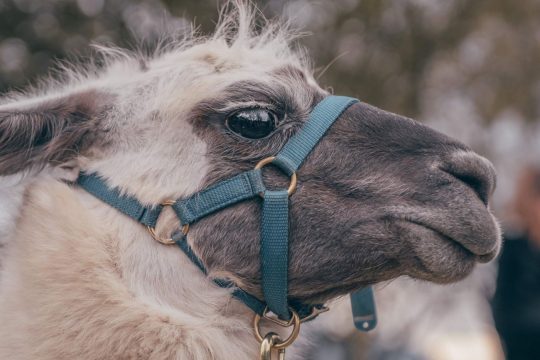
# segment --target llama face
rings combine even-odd
[[[290,263],[290,292],[292,296],[307,301],[338,295],[364,285],[404,274],[436,282],[449,282],[464,278],[473,268],[475,263],[489,261],[498,253],[500,239],[499,228],[487,206],[495,185],[495,174],[491,164],[461,144],[410,119],[382,111],[366,104],[352,105],[333,126],[298,171],[299,189],[291,196]],[[273,72],[274,83],[260,83],[255,80],[230,85],[221,98],[205,101],[196,106],[191,118],[196,134],[206,142],[209,170],[205,184],[211,184],[251,168],[260,159],[277,153],[292,133],[300,127],[313,107],[325,94],[318,88],[312,86],[300,69],[285,67]],[[256,201],[241,204],[203,220],[193,230],[194,246],[212,271],[222,276],[226,274],[256,294],[259,289],[259,205]],[[256,100],[260,109],[270,109],[277,124],[276,129],[260,139],[253,139],[252,128],[243,135],[238,126],[231,128],[230,122],[254,121],[242,118],[254,107],[249,101],[242,107],[242,99]],[[287,187],[288,181],[276,170],[265,169],[266,186]],[[226,103],[235,103],[237,107],[229,108]],[[265,135],[269,128],[261,125]]]
[[[140,66],[135,59],[116,59],[102,72],[77,78],[62,91],[44,98],[16,102],[0,107],[0,175],[75,159],[84,171],[100,173],[113,185],[149,204],[188,195],[201,188],[252,168],[261,159],[275,154],[302,125],[313,108],[327,93],[319,87],[301,60],[291,52],[283,38],[269,35],[249,36],[240,30],[231,44],[218,35],[205,43],[164,53]],[[488,261],[497,254],[500,242],[499,229],[487,205],[495,185],[495,175],[491,164],[459,143],[416,122],[361,103],[350,107],[333,126],[300,168],[298,190],[291,196],[289,293],[296,299],[315,301],[345,293],[365,285],[403,275],[439,282],[457,281],[469,273],[476,262]],[[259,295],[259,239],[260,200],[251,200],[213,214],[192,226],[188,239],[211,273],[232,279],[246,290]],[[267,187],[286,187],[288,182],[276,169],[264,168]]]

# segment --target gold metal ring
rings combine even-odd
[[[288,338],[280,342],[274,344],[274,349],[283,349],[291,345],[295,341],[299,334],[301,324],[300,319],[298,315],[294,310],[290,309],[292,316],[291,321],[289,321],[293,327],[292,331]],[[261,335],[259,327],[259,324],[262,317],[258,314],[256,314],[253,323],[256,337],[259,342],[262,342],[264,339]]]
[[[290,184],[287,191],[287,192],[290,197],[294,192],[296,190],[297,184],[297,177],[296,172],[292,172],[294,173],[290,176]],[[275,160],[276,156],[270,156],[260,161],[255,167],[255,169],[261,169],[265,166],[271,163]]]
[[[175,241],[171,238],[163,238],[159,237],[154,227],[148,226],[146,226],[148,232],[149,232],[153,239],[164,245],[171,245],[175,244]],[[182,234],[187,235],[189,231],[189,224],[186,224],[182,226]],[[173,200],[166,200],[160,205],[165,206],[171,206],[176,202]]]
[[[261,343],[260,350],[260,355],[259,359],[264,360],[271,360],[272,351],[275,346],[276,343],[281,341],[281,340],[277,334],[273,332],[269,332],[265,337]]]
[[[153,239],[164,245],[172,245],[176,243],[172,238],[162,238],[158,236],[154,227],[146,226],[148,232],[149,232]],[[182,226],[182,233],[186,236],[189,230],[189,224],[186,224]]]

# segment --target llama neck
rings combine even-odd
[[[256,359],[254,352],[258,351],[259,345],[253,334],[252,325],[253,311],[233,297],[231,291],[217,286],[175,245],[163,245],[155,241],[149,234],[144,227],[98,201],[85,192],[78,194],[95,209],[96,215],[103,219],[110,219],[110,226],[118,235],[117,253],[124,280],[138,300],[160,312],[165,316],[173,316],[182,321],[182,327],[190,327],[197,336],[203,337],[215,359]],[[289,358],[295,359],[302,354],[304,341],[299,341],[298,345],[288,350]],[[164,215],[166,228],[176,221],[169,221],[176,216],[172,212]],[[272,329],[280,333],[283,329]]]
[[[204,341],[216,358],[235,358],[240,359],[247,353],[244,348],[241,355],[228,350],[224,353],[222,347],[228,343],[233,336],[243,345],[252,344],[251,349],[256,350],[258,346],[253,339],[251,325],[252,311],[231,296],[231,291],[218,287],[188,259],[186,255],[175,245],[167,246],[154,241],[144,227],[90,196],[79,191],[78,196],[96,213],[96,217],[108,222],[109,229],[114,233],[117,240],[115,247],[118,269],[122,276],[122,280],[137,301],[170,318],[174,318],[184,330],[189,329]],[[214,345],[221,350],[213,350]]]
[[[22,353],[29,354],[23,358],[36,359],[68,357],[75,358],[122,358],[249,359],[255,358],[258,346],[252,332],[250,311],[231,297],[228,291],[217,287],[199,271],[178,248],[164,246],[153,241],[143,227],[79,189],[51,180],[33,186],[26,199],[10,259],[6,264],[5,272],[18,281],[6,281],[0,293],[0,358],[14,358]]]

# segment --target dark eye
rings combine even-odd
[[[275,130],[277,121],[276,120],[276,115],[269,110],[261,109],[247,109],[236,112],[226,119],[226,125],[230,130],[243,137],[251,139],[258,139],[263,138],[271,134]]]

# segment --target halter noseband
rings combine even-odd
[[[186,198],[168,201],[160,205],[146,207],[133,197],[121,194],[118,189],[109,187],[103,179],[96,174],[80,174],[77,184],[99,199],[147,227],[154,239],[166,244],[177,244],[197,267],[206,274],[207,272],[202,262],[193,252],[186,240],[190,225],[202,218],[219,210],[252,198],[262,197],[261,237],[260,242],[261,279],[264,302],[244,291],[228,280],[216,279],[212,280],[219,286],[233,289],[232,294],[260,316],[265,316],[268,309],[279,317],[273,320],[282,323],[296,319],[308,321],[327,309],[322,304],[316,305],[304,304],[288,299],[288,238],[289,230],[288,226],[289,196],[295,191],[297,178],[296,172],[306,158],[331,126],[349,106],[359,100],[341,96],[328,96],[315,106],[306,123],[284,146],[276,156],[264,159],[257,164],[255,168],[213,185]],[[367,331],[375,327],[376,321],[372,289],[368,287],[351,294],[355,324],[360,330]],[[183,229],[175,233],[171,239],[160,239],[154,231],[159,215],[165,206],[171,206],[181,223]],[[262,168],[270,163],[276,166],[291,178],[289,189],[270,190],[265,187],[262,177]]]

